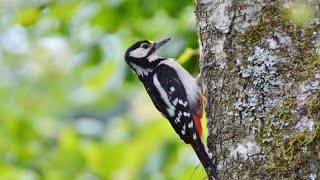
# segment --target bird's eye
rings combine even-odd
[[[142,43],[142,48],[146,49],[150,46],[148,44],[144,43],[143,45]]]

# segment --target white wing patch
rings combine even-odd
[[[178,102],[178,98],[175,98],[173,102],[172,101],[173,105],[175,105],[176,106]]]
[[[173,88],[172,86],[170,89],[171,92],[174,92],[175,90],[174,86]]]
[[[186,131],[186,125],[184,123],[183,130],[182,128],[181,132],[184,136],[186,134],[185,129]]]
[[[193,139],[196,140],[197,138],[197,137],[196,133],[193,133]]]
[[[182,106],[186,107],[188,103],[187,101],[183,102],[182,100],[179,100],[179,104],[184,105]]]
[[[161,96],[161,97],[165,102],[167,105],[168,106],[167,111],[170,117],[173,117],[175,114],[175,108],[170,102],[168,96],[166,92],[161,85],[157,77],[157,74],[154,74],[153,78],[153,82],[155,86],[159,92]]]
[[[190,113],[185,112],[182,114],[186,117],[190,117]]]
[[[180,118],[178,117],[176,117],[175,122],[177,125],[180,121],[181,122]]]

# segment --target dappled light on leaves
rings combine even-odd
[[[56,1],[44,1],[2,0],[0,8],[0,155],[2,160],[0,164],[0,178],[7,179],[126,179],[188,179],[198,162],[195,156],[180,140],[165,119],[158,113],[144,93],[142,86],[126,66],[123,57],[125,51],[130,44],[138,39],[148,39],[157,40],[164,37],[173,37],[172,47],[161,50],[161,56],[172,57],[179,57],[189,71],[198,72],[196,66],[198,58],[195,54],[197,43],[193,3],[188,1],[179,2],[171,1],[163,2],[135,0],[131,1],[111,0],[88,1],[84,0]],[[203,169],[198,169],[192,179],[201,179],[206,175]]]

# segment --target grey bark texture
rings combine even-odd
[[[195,7],[200,54],[200,65],[202,73],[202,82],[205,99],[205,107],[207,115],[208,139],[208,146],[215,156],[215,162],[218,166],[220,179],[320,179],[320,47],[320,0],[297,1],[265,0],[196,0]]]

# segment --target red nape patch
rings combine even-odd
[[[197,115],[193,115],[193,120],[195,125],[196,131],[199,137],[202,138],[202,129],[201,120]]]

